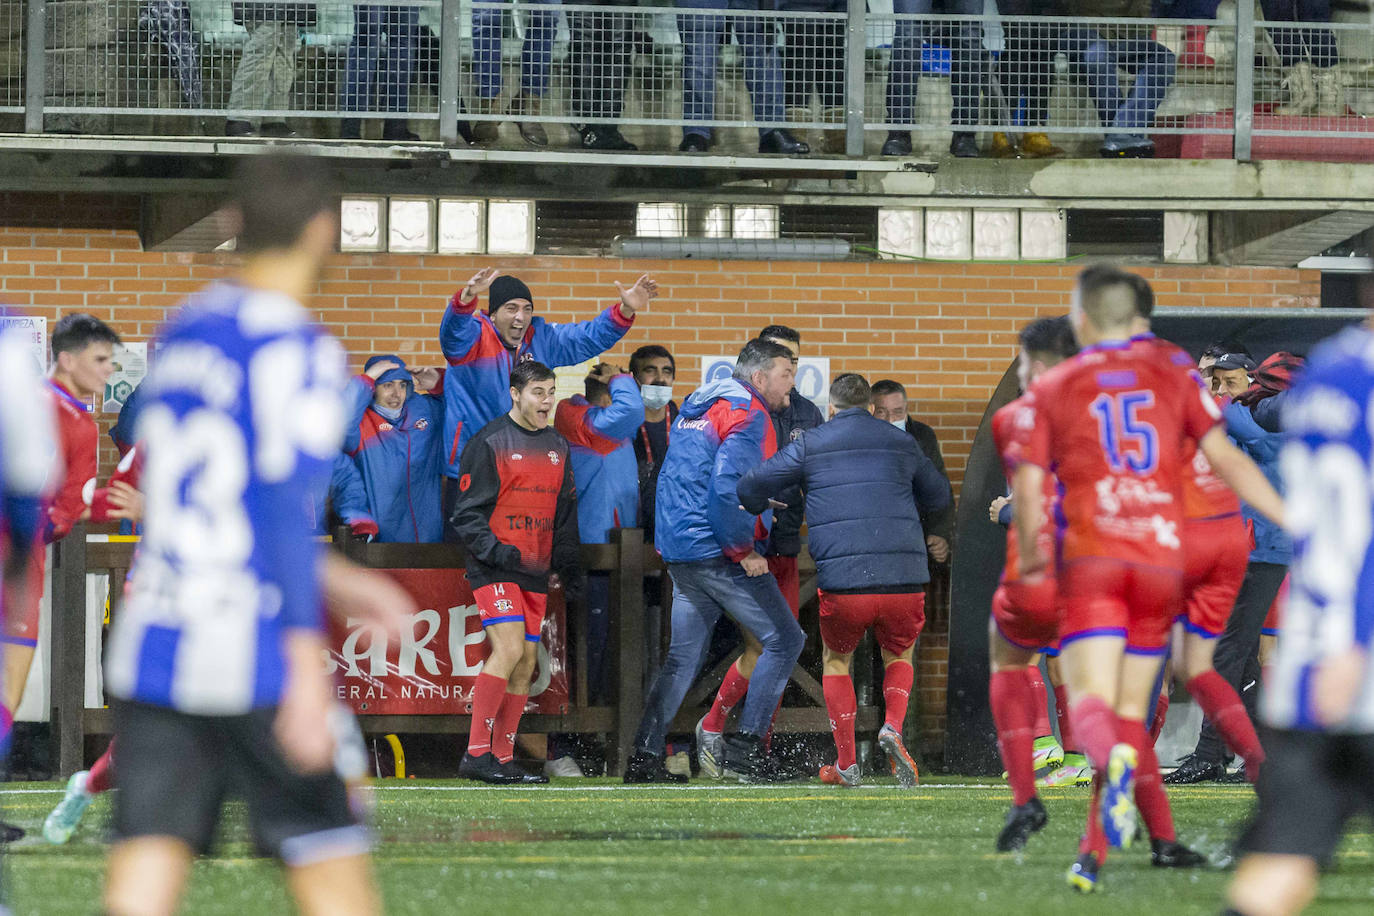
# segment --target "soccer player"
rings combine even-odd
[[[1036,738],[1037,707],[1044,702],[1044,682],[1030,676],[1044,648],[1058,643],[1058,621],[1055,603],[1055,581],[1051,572],[1023,578],[1019,572],[1019,553],[1015,528],[1008,529],[1005,571],[993,599],[989,630],[990,668],[989,696],[1001,754],[1014,801],[995,845],[1000,852],[1022,849],[1031,835],[1047,823],[1047,813],[1036,792],[1033,742]],[[1017,373],[1023,393],[1040,376],[1078,351],[1068,319],[1061,317],[1036,320],[1021,330]],[[1025,395],[1000,408],[991,418],[995,447],[1003,457],[1009,483],[1021,451],[1012,444],[1029,433]],[[1054,529],[1050,514],[1046,513],[1037,537],[1041,550],[1049,555],[1053,548]],[[1044,474],[1043,504],[1053,505],[1057,483],[1053,474]]]
[[[1319,868],[1329,864],[1349,817],[1374,808],[1374,717],[1374,593],[1373,589],[1374,442],[1367,419],[1374,405],[1374,334],[1369,324],[1349,329],[1317,348],[1282,409],[1282,425],[1287,437],[1280,459],[1294,549],[1290,586],[1277,653],[1260,702],[1268,757],[1258,785],[1259,803],[1256,815],[1238,843],[1243,855],[1228,893],[1228,916],[1284,916],[1301,911],[1315,894]]]
[[[124,607],[113,623],[104,671],[114,714],[120,771],[103,911],[113,914],[170,914],[176,910],[194,857],[213,842],[224,797],[232,791],[245,796],[255,845],[285,865],[287,886],[302,912],[375,913],[381,908],[368,863],[369,836],[350,809],[344,783],[331,768],[333,740],[327,718],[332,690],[325,673],[321,607],[327,601],[338,614],[373,619],[388,633],[396,631],[414,604],[395,584],[321,549],[312,536],[310,507],[326,485],[343,436],[343,351],[300,306],[337,242],[337,199],[320,167],[302,156],[249,156],[236,177],[234,198],[240,217],[237,248],[245,257],[235,276],[194,295],[163,330],[158,360],[148,379],[137,439],[144,450],[145,530]]]
[[[830,421],[807,431],[764,463],[748,471],[736,486],[744,510],[762,515],[781,494],[804,492],[811,551],[818,565],[825,701],[837,750],[837,763],[821,767],[820,779],[827,784],[856,787],[862,778],[855,752],[854,719],[857,705],[849,668],[853,653],[866,630],[873,629],[883,656],[886,716],[878,743],[896,766],[901,785],[911,788],[918,780],[916,765],[903,745],[901,732],[913,679],[912,657],[924,620],[924,591],[930,577],[920,514],[942,509],[953,500],[948,483],[908,435],[871,415],[871,388],[862,376],[849,372],[836,378],[830,387]]]
[[[1282,516],[1281,501],[1258,469],[1224,437],[1215,403],[1201,390],[1191,369],[1160,359],[1157,349],[1131,346],[1140,278],[1106,266],[1089,268],[1078,276],[1070,317],[1083,353],[1040,377],[1030,388],[1024,421],[1029,430],[1013,476],[1013,494],[1021,576],[1041,573],[1050,561],[1038,540],[1042,522],[1044,477],[1052,467],[1064,492],[1059,506],[1064,532],[1056,551],[1062,661],[1070,689],[1074,735],[1103,779],[1100,832],[1093,829],[1099,811],[1092,812],[1089,833],[1069,877],[1073,887],[1092,890],[1107,846],[1127,847],[1133,837],[1139,801],[1157,839],[1174,841],[1166,800],[1144,723],[1172,623],[1181,602],[1182,462],[1189,443],[1195,441],[1218,475],[1252,505],[1275,520]]]
[[[460,765],[459,776],[495,784],[548,782],[548,776],[526,773],[513,761],[515,736],[528,696],[550,588],[562,580],[568,594],[581,586],[576,494],[567,441],[549,425],[555,402],[554,371],[531,359],[516,365],[509,375],[509,412],[484,426],[468,443],[460,464],[458,495],[450,523],[468,550],[467,573],[490,649],[473,690],[469,745]]]

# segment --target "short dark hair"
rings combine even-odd
[[[609,387],[607,383],[598,378],[589,376],[584,381],[584,396],[590,402],[594,402],[602,397],[606,397],[610,395]]]
[[[767,370],[774,359],[779,358],[791,360],[792,353],[780,344],[759,337],[748,341],[740,352],[733,373],[734,378],[748,380],[754,372]]]
[[[857,373],[845,373],[832,380],[829,391],[830,403],[838,410],[859,407],[867,407],[872,401],[872,391],[866,379]]]
[[[1088,318],[1099,328],[1114,329],[1128,326],[1135,317],[1149,317],[1153,310],[1153,294],[1147,281],[1137,275],[1110,265],[1092,265],[1079,273],[1077,280],[1080,304]]]
[[[1062,360],[1073,356],[1079,351],[1070,322],[1066,316],[1038,319],[1026,325],[1019,334],[1020,346],[1030,354],[1045,354],[1057,357]]]
[[[63,316],[57,323],[51,335],[51,347],[53,358],[62,352],[81,353],[92,343],[101,342],[117,345],[121,339],[107,324],[91,315],[84,313],[74,313]]]
[[[522,392],[530,383],[554,380],[556,376],[553,370],[547,366],[535,360],[528,360],[515,364],[510,375],[510,387]]]
[[[651,359],[662,358],[668,359],[676,375],[675,359],[668,349],[660,345],[649,344],[640,347],[630,356],[629,367],[629,373],[636,376],[644,363]]]
[[[907,393],[905,387],[900,383],[891,379],[882,379],[875,382],[871,385],[871,399],[875,399],[887,396],[894,393],[900,393],[905,401],[907,398]]]
[[[778,340],[784,340],[796,344],[800,347],[801,339],[800,333],[791,327],[773,324],[765,327],[758,334],[759,338]]]
[[[233,202],[239,210],[242,223],[237,235],[236,250],[247,253],[290,248],[297,243],[309,222],[321,213],[333,211],[338,205],[338,195],[330,175],[321,161],[304,155],[284,153],[270,153],[245,157],[235,170],[233,185]]]

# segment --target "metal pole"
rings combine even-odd
[[[458,127],[460,56],[460,26],[461,0],[441,0],[441,21],[439,75],[439,134],[441,142],[446,145],[457,145],[459,141]]]
[[[1251,160],[1254,99],[1255,24],[1253,3],[1243,0],[1236,4],[1235,100],[1233,126],[1234,132],[1233,156],[1236,160],[1245,161]]]
[[[645,557],[644,534],[642,528],[616,529],[612,534],[612,543],[617,546],[618,564],[611,574],[611,590],[610,611],[613,621],[614,657],[618,663],[615,730],[607,755],[607,774],[614,777],[623,774],[643,710],[644,633],[644,607],[643,592]]]
[[[846,82],[846,134],[845,153],[851,157],[861,157],[864,151],[865,65],[866,37],[866,0],[848,0],[845,54]]]
[[[25,41],[25,133],[43,133],[43,110],[46,88],[46,0],[28,0]]]
[[[77,524],[67,536],[53,545],[53,567],[51,571],[51,624],[50,635],[51,657],[50,706],[53,735],[57,746],[57,760],[60,777],[64,779],[83,768],[85,683],[86,601],[86,530],[84,524]]]

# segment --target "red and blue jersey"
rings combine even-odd
[[[740,507],[737,487],[741,476],[777,452],[776,432],[768,408],[760,395],[746,382],[732,377],[708,383],[687,397],[672,428],[671,443],[659,474],[656,496],[655,546],[666,562],[699,562],[725,557],[735,562],[761,547],[771,520],[771,510],[756,518]]]
[[[456,294],[450,301],[440,326],[440,345],[449,366],[444,390],[443,455],[446,476],[459,477],[459,460],[466,442],[478,431],[510,409],[509,378],[514,363],[532,359],[552,368],[582,363],[613,347],[633,324],[633,317],[624,317],[618,302],[590,320],[558,325],[536,316],[531,322],[518,349],[507,348],[489,317],[476,311],[477,299],[462,303]]]
[[[633,441],[644,421],[644,407],[638,386],[631,376],[623,374],[611,379],[609,386],[612,402],[608,407],[593,406],[581,394],[565,400],[558,405],[555,417],[555,428],[568,442],[578,497],[578,522],[581,542],[585,544],[608,543],[612,529],[635,526],[638,522],[639,506],[638,466]]]
[[[49,543],[63,538],[82,517],[91,504],[96,488],[99,431],[91,413],[90,405],[82,401],[56,381],[49,379],[48,388],[56,422],[58,446],[62,460],[62,475],[54,489],[51,501],[47,508],[47,522],[44,532],[44,540]]]
[[[1033,412],[1023,396],[1005,405],[994,413],[990,424],[996,450],[1002,458],[1006,478],[1009,485],[1016,469],[1024,457],[1025,448],[1033,423]],[[1050,558],[1054,557],[1055,515],[1058,511],[1058,482],[1053,474],[1045,473],[1042,493],[1042,524],[1037,536],[1037,543],[1043,556]],[[1019,561],[1019,544],[1015,526],[1010,526],[1007,533],[1006,555],[1003,581],[1012,582],[1020,580]]]

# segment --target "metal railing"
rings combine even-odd
[[[1040,133],[1079,152],[1103,136],[1177,137],[1178,154],[1251,156],[1256,138],[1301,137],[1315,141],[1360,139],[1374,130],[1374,30],[1369,22],[1257,23],[1252,5],[1239,3],[1233,21],[894,14],[891,0],[851,0],[847,12],[716,9],[728,0],[685,0],[675,5],[585,4],[511,0],[391,0],[385,5],[315,0],[8,0],[0,5],[5,34],[0,114],[24,114],[24,129],[83,133],[220,134],[226,118],[241,133],[285,134],[288,118],[297,135],[325,139],[360,134],[394,140],[533,144],[560,148],[584,144],[588,127],[613,125],[642,147],[675,149],[681,136],[695,134],[725,151],[745,151],[769,130],[790,130],[832,155],[877,155],[891,134],[912,132],[917,149],[933,150],[953,132],[981,133],[992,152],[1014,152],[1018,136]],[[1302,152],[1319,158],[1327,151],[1316,141]]]

